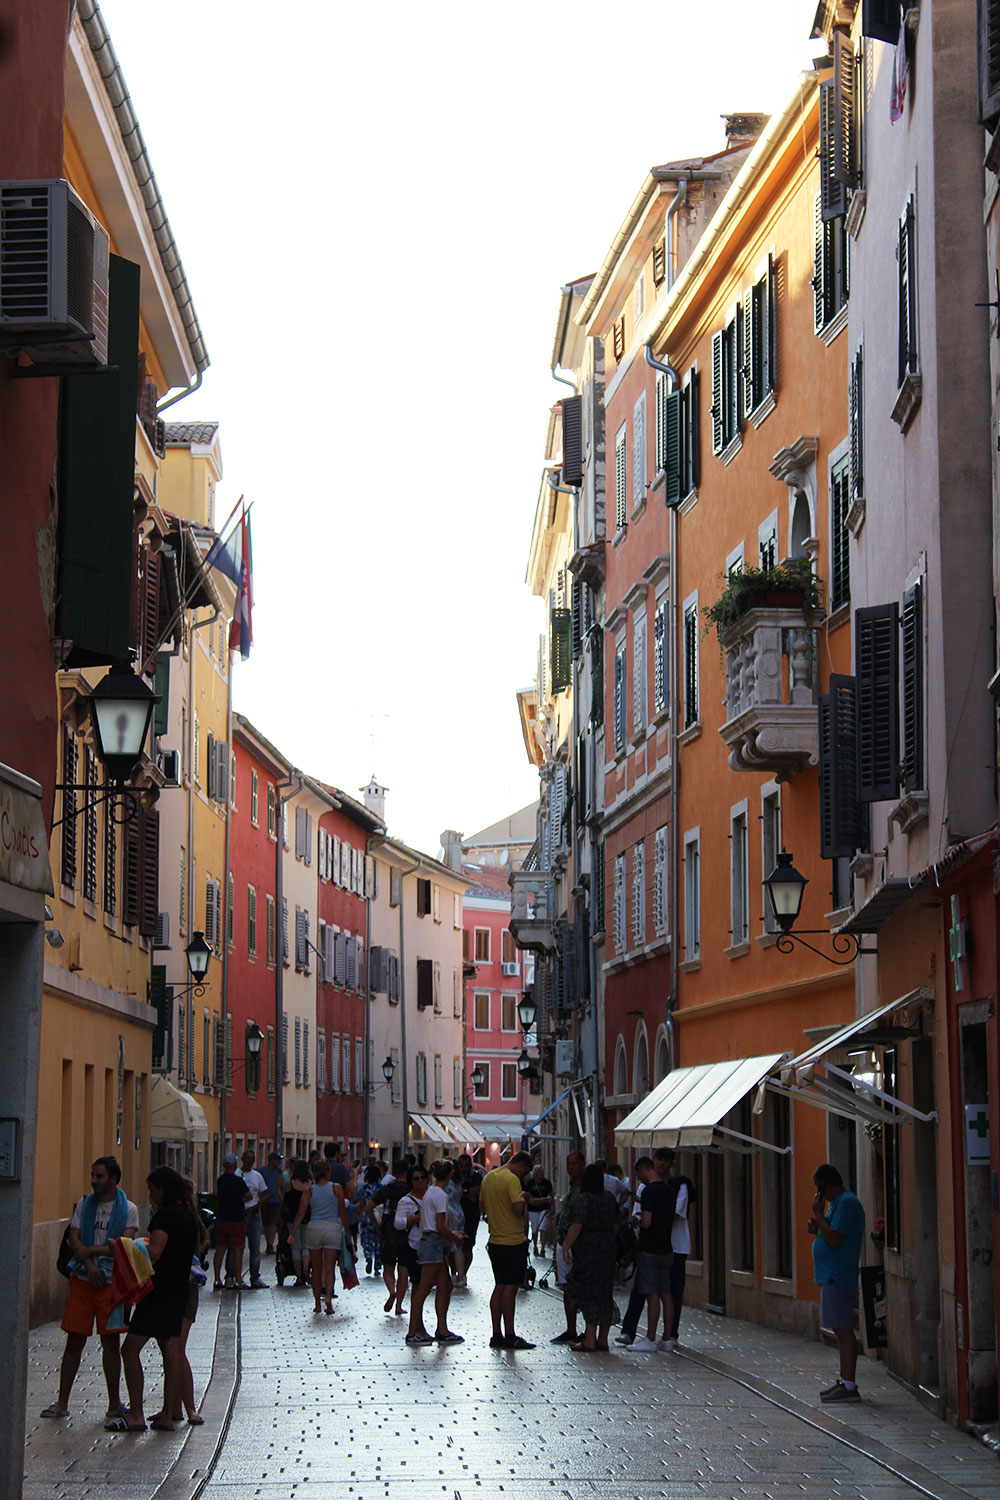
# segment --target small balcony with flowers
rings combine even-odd
[[[769,567],[732,573],[720,598],[704,611],[706,624],[716,630],[726,679],[725,722],[720,728],[733,770],[769,772],[782,781],[818,762],[818,721],[816,701],[816,625],[822,614],[820,586],[808,557]]]

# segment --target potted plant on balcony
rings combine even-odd
[[[810,624],[821,612],[820,584],[807,557],[766,568],[752,568],[722,576],[726,586],[718,600],[703,609],[706,631],[713,626],[720,642],[742,617],[755,608],[800,608]]]

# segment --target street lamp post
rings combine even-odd
[[[98,685],[82,701],[88,704],[97,758],[106,769],[110,787],[95,798],[93,785],[57,782],[56,790],[75,793],[81,791],[88,793],[81,807],[75,807],[53,823],[55,827],[106,800],[121,799],[123,812],[120,821],[127,822],[134,817],[138,805],[135,792],[126,800],[125,785],[140,764],[153,711],[160,698],[132,671],[131,664],[114,665]]]
[[[806,948],[828,963],[839,966],[851,965],[859,954],[876,951],[861,948],[861,938],[855,933],[832,932],[828,929],[802,929],[809,936],[822,936],[829,939],[833,953],[826,953],[805,939],[802,933],[792,931],[801,911],[807,879],[794,866],[791,854],[783,848],[777,856],[775,868],[763,883],[768,906],[774,921],[781,930],[775,945],[778,951],[784,954],[792,953],[797,944]]]

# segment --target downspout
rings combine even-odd
[[[672,1071],[675,1064],[673,1013],[677,1003],[679,990],[680,940],[679,926],[679,786],[680,772],[678,752],[678,676],[676,668],[680,627],[679,606],[677,595],[677,553],[679,530],[676,506],[669,506],[669,545],[668,580],[670,632],[669,666],[670,676],[669,738],[671,769],[670,791],[669,878],[670,934],[670,991],[667,998],[665,1017],[668,1053],[668,1071]],[[651,344],[646,343],[643,349],[649,367],[666,375],[671,390],[678,384],[678,374],[668,362],[654,359]]]
[[[675,219],[676,214],[686,199],[688,186],[686,177],[680,177],[676,191],[666,213],[667,252],[666,257],[666,280],[665,290],[668,295],[674,281],[677,252],[677,233]],[[647,347],[647,360],[651,362]],[[654,364],[654,368],[665,368]]]
[[[372,933],[371,898],[366,898],[365,967],[365,1074],[364,1119],[365,1152],[369,1150],[371,1119],[371,1101],[374,1087],[370,1073],[371,1033],[371,937]],[[370,834],[366,838],[365,852],[366,858],[370,856],[373,849],[384,844],[385,840],[384,834]]]
[[[224,877],[224,896],[221,940],[222,944],[222,1014],[223,1058],[225,1064],[225,1027],[228,1014],[229,974],[229,927],[234,918],[230,905],[231,825],[232,801],[230,786],[227,790],[226,803]],[[228,761],[231,768],[233,755],[232,730],[232,694],[233,660],[230,652],[227,686],[227,729]],[[225,1065],[221,1082],[220,1107],[220,1140],[224,1147],[226,1133],[227,1101],[228,1091]]]
[[[284,929],[283,861],[284,849],[284,809],[303,789],[303,779],[300,773],[294,772],[289,779],[275,783],[276,795],[276,835],[275,906],[276,938],[275,997],[275,1149],[283,1153],[283,1097],[285,1060],[282,1031],[283,1013]],[[282,788],[292,788],[288,797],[281,796]]]

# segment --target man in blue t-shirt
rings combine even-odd
[[[861,1251],[865,1227],[865,1213],[859,1199],[846,1188],[837,1168],[827,1163],[818,1167],[812,1176],[816,1192],[812,1202],[812,1215],[805,1226],[813,1236],[814,1280],[821,1290],[821,1324],[833,1331],[837,1340],[840,1359],[840,1377],[834,1385],[820,1393],[822,1402],[858,1402],[861,1398],[855,1380],[858,1344],[854,1331],[854,1298],[858,1280]]]

